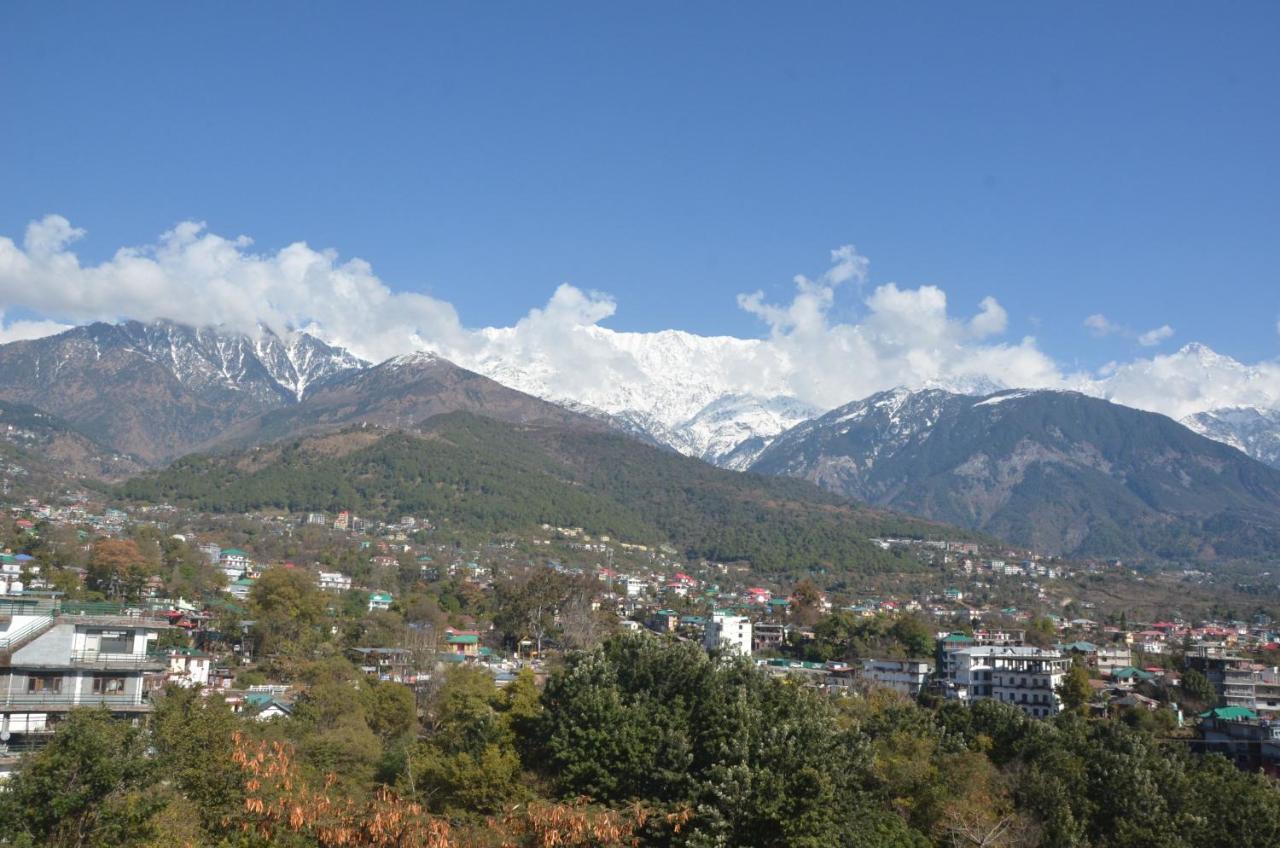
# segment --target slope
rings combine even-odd
[[[166,501],[214,511],[351,509],[370,516],[425,515],[438,524],[491,531],[516,531],[544,524],[585,527],[590,533],[637,541],[674,544],[689,555],[723,561],[748,560],[760,573],[792,576],[811,571],[839,574],[912,569],[915,561],[880,550],[867,537],[885,534],[968,538],[964,532],[848,503],[800,482],[725,471],[615,433],[544,424],[512,424],[460,411],[431,418],[413,433],[364,428],[256,448],[236,454],[194,456],[126,483],[120,494],[133,500]]]
[[[1006,392],[979,398],[934,391],[896,390],[850,404],[782,434],[751,467],[756,471],[808,479],[831,491],[930,518],[982,530],[1014,542],[1054,553],[1195,559],[1280,557],[1280,473],[1225,445],[1200,436],[1168,418],[1070,392],[1032,391]]]

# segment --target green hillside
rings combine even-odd
[[[797,574],[813,570],[876,572],[910,570],[915,562],[883,551],[866,540],[872,535],[965,536],[964,532],[849,503],[799,481],[730,472],[614,434],[560,427],[512,425],[462,412],[430,418],[416,433],[353,430],[222,456],[193,456],[131,481],[119,490],[127,499],[165,501],[214,512],[278,509],[291,511],[351,509],[373,518],[413,513],[459,528],[506,531],[548,524],[584,527],[589,533],[642,542],[670,542],[690,555],[722,561],[748,560],[762,574]]]

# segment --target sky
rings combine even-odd
[[[324,325],[333,337],[380,356],[411,344],[479,355],[477,329],[527,326],[550,318],[638,333],[671,329],[796,342],[859,327],[912,362],[915,332],[928,336],[928,355],[975,357],[997,371],[1104,374],[1197,341],[1249,364],[1280,356],[1280,5],[1273,3],[877,4],[779,3],[191,4],[12,2],[0,10],[0,339],[29,335],[96,318],[143,317]]]

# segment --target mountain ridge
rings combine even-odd
[[[977,398],[932,389],[918,393],[900,389],[848,404],[780,435],[750,466],[752,471],[800,477],[848,497],[987,532],[1015,543],[1051,553],[1197,559],[1280,554],[1280,473],[1226,445],[1203,437],[1164,416],[1136,410],[1073,391],[1013,390]]]

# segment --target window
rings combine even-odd
[[[105,677],[99,676],[93,678],[92,692],[96,695],[114,695],[123,694],[125,690],[125,678],[121,677]]]
[[[125,654],[132,653],[132,643],[131,634],[126,631],[102,631],[99,635],[99,652],[109,654]]]
[[[28,693],[57,693],[61,692],[62,680],[62,676],[41,675],[43,676],[32,676],[28,678],[28,685],[27,689]]]

